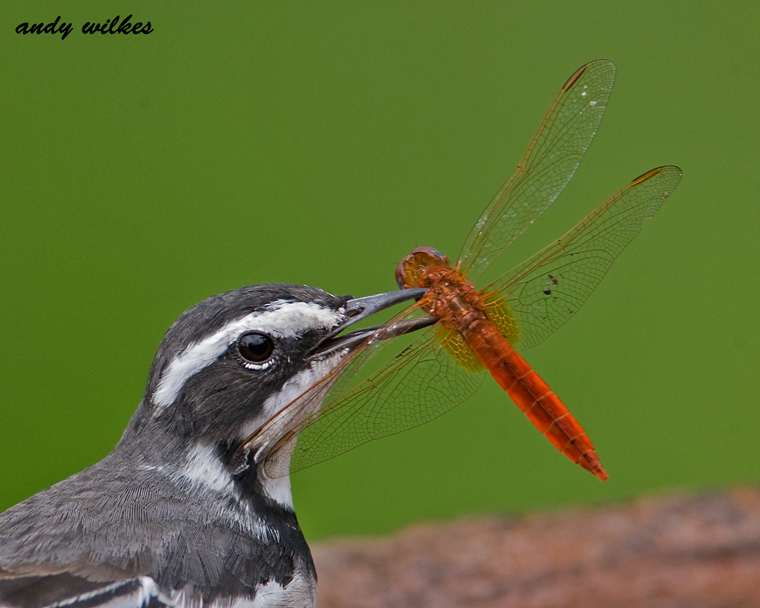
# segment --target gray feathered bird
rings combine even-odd
[[[368,335],[368,329],[337,337],[345,327],[395,303],[419,297],[425,290],[408,290],[357,299],[337,297],[311,287],[266,284],[247,287],[207,299],[184,313],[169,329],[154,360],[143,399],[114,451],[99,463],[0,513],[0,606],[12,608],[202,606],[249,608],[314,606],[316,588],[315,565],[294,513],[289,478],[270,479],[256,462],[232,465],[243,442],[269,419],[327,374]]]

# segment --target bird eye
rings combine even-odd
[[[274,343],[270,336],[256,332],[251,332],[242,335],[238,340],[238,350],[241,356],[247,361],[253,363],[262,363],[271,357],[274,350]]]

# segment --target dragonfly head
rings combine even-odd
[[[401,289],[407,289],[419,287],[423,287],[420,282],[423,277],[431,268],[438,267],[443,267],[447,268],[450,266],[448,258],[433,247],[423,246],[415,249],[400,261],[396,268],[395,275],[397,283]]]

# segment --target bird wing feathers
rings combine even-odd
[[[172,598],[163,596],[154,581],[148,576],[118,581],[92,581],[83,577],[64,572],[59,574],[15,576],[7,573],[0,572],[0,608],[94,608],[137,608],[173,605]]]

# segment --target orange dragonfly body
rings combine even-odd
[[[562,453],[601,479],[608,478],[588,437],[573,415],[517,351],[536,346],[576,313],[620,253],[639,231],[644,219],[651,217],[678,184],[682,172],[675,166],[659,167],[639,176],[604,202],[568,232],[479,291],[472,283],[548,208],[574,174],[601,121],[614,80],[615,66],[607,60],[596,60],[578,69],[560,90],[518,166],[496,194],[470,232],[454,265],[434,248],[420,247],[400,261],[395,275],[401,288],[425,287],[429,290],[420,300],[371,333],[363,345],[255,432],[244,445],[246,456],[253,453],[270,477],[282,476],[330,458],[373,439],[400,432],[436,418],[467,398],[479,385],[486,369],[534,424]],[[418,332],[413,342],[362,381],[356,380],[367,359],[422,316],[431,317],[430,327]]]
[[[603,480],[609,477],[602,467],[591,442],[579,423],[550,388],[509,343],[509,336],[513,335],[516,324],[506,308],[498,309],[499,305],[487,304],[488,294],[477,291],[460,270],[450,266],[448,259],[435,249],[428,247],[419,247],[399,262],[396,273],[397,282],[401,288],[427,288],[428,292],[418,302],[419,307],[430,316],[440,320],[441,328],[450,333],[450,338],[444,342],[455,359],[465,349],[452,347],[458,337],[462,339],[501,387],[541,433],[549,439],[554,446],[573,461]],[[508,322],[502,331],[492,319]]]

